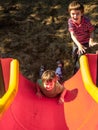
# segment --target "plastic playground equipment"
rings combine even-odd
[[[4,112],[3,114],[0,121],[0,130],[32,130],[85,130],[98,130],[98,121],[96,117],[98,116],[98,87],[97,89],[98,83],[98,55],[96,54],[88,54],[80,57],[80,68],[76,74],[68,80],[64,82],[64,85],[67,89],[67,93],[65,97],[65,101],[63,105],[58,105],[57,102],[58,98],[59,97],[50,99],[52,98],[43,97],[40,99],[36,96],[35,91],[36,91],[35,84],[30,81],[24,77],[20,72],[19,74],[18,62],[15,60],[13,67],[9,67],[11,59],[7,59],[1,60],[2,62],[2,68],[6,92],[1,98],[0,101],[1,108],[0,109],[0,113]],[[10,73],[9,68],[13,68],[11,69],[13,73]],[[1,99],[5,99],[2,101],[1,103]],[[2,102],[4,102],[3,105],[2,104],[1,106]],[[10,82],[9,84],[9,80],[10,78]],[[10,103],[6,103],[10,101]],[[18,92],[17,90],[18,87]],[[4,111],[3,110],[4,107]]]
[[[4,88],[6,89],[5,92],[0,99],[0,117],[1,117],[3,113],[10,105],[12,101],[13,101],[18,89],[18,85],[19,75],[19,64],[17,60],[15,59],[14,59],[10,62],[10,66],[9,71],[10,69],[9,82],[8,87]],[[2,78],[2,81],[0,82],[5,82],[3,80],[3,76]],[[5,68],[5,71],[8,71],[6,69],[8,68]],[[0,83],[3,84],[4,85],[4,83]],[[2,61],[1,64],[2,66]],[[5,86],[1,86],[4,87],[5,87]]]
[[[98,101],[98,86],[97,88],[96,84],[94,84],[91,74],[90,70],[89,65],[88,59],[86,55],[84,55],[80,57],[80,68],[81,72],[84,85],[87,91],[92,97],[97,103]],[[96,57],[96,62],[98,59],[98,57]],[[98,65],[97,64],[97,69],[96,70],[98,69]],[[95,71],[97,72],[98,72],[98,71]],[[96,79],[97,81],[97,78]]]

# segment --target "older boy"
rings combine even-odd
[[[69,4],[68,8],[68,12],[69,10],[70,17],[68,21],[68,25],[69,31],[71,35],[71,37],[74,43],[73,48],[73,54],[75,62],[76,63],[78,59],[78,55],[80,55],[87,52],[86,51],[87,48],[95,45],[98,44],[98,43],[94,42],[93,37],[94,39],[94,28],[95,30],[94,26],[93,26],[88,18],[84,16],[84,6],[78,1],[73,1]]]

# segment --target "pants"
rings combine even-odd
[[[74,63],[74,75],[76,73],[79,68],[79,60],[78,62],[79,57],[83,54],[79,55],[78,55],[77,51],[78,53],[78,48],[75,44],[73,45],[72,56],[74,61],[73,65]],[[86,43],[84,44],[82,45],[86,47],[89,48],[89,44],[88,43]],[[88,48],[86,51],[88,52]]]

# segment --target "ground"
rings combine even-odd
[[[23,0],[11,0],[13,1],[6,0],[2,1],[0,0],[0,54],[2,58],[10,57],[18,59],[20,64],[20,70],[22,74],[30,80],[35,82],[37,80],[39,73],[39,69],[41,65],[44,65],[46,69],[56,69],[56,61],[60,59],[64,62],[64,80],[68,79],[72,76],[73,72],[73,61],[71,55],[72,45],[72,41],[69,34],[68,29],[67,21],[69,17],[69,15],[67,11],[67,7],[70,1],[71,0],[27,0],[29,1]],[[85,15],[89,16],[91,19],[92,24],[94,24],[96,28],[95,33],[95,41],[98,41],[98,1],[96,0],[79,0],[84,4],[85,8]],[[97,45],[94,49],[98,49]]]

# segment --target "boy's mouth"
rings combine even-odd
[[[52,90],[51,86],[50,88],[46,88],[46,90],[49,90],[47,91]]]
[[[73,18],[74,21],[78,21],[78,18]]]
[[[47,89],[45,90],[51,90],[53,87],[49,85],[48,84],[45,88]]]

